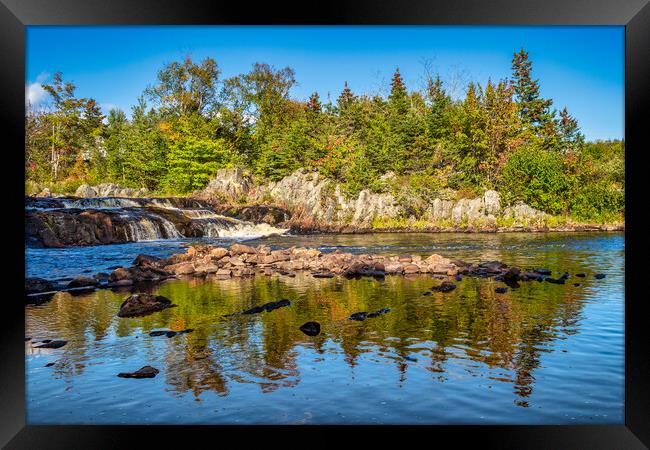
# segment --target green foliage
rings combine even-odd
[[[503,175],[502,190],[506,203],[510,203],[516,200],[521,200],[533,207],[552,214],[558,214],[565,211],[570,188],[568,180],[564,173],[563,160],[556,154],[534,146],[526,146],[512,154],[505,166]]]
[[[221,81],[219,67],[212,57],[196,63],[189,57],[162,66],[153,85],[147,88],[129,115],[113,109],[105,119],[94,99],[75,97],[76,87],[57,73],[50,84],[42,85],[51,98],[51,108],[37,111],[29,107],[25,120],[26,137],[25,168],[30,188],[68,184],[67,189],[82,182],[112,182],[131,187],[147,187],[150,191],[183,194],[204,187],[219,168],[237,166],[249,169],[259,183],[279,180],[300,168],[315,171],[340,183],[344,194],[353,198],[362,190],[393,193],[409,216],[420,217],[434,198],[475,197],[487,189],[501,190],[505,204],[520,200],[546,212],[585,221],[621,220],[624,212],[624,142],[585,143],[576,119],[564,107],[557,118],[550,99],[541,98],[539,81],[534,78],[528,53],[523,49],[512,56],[512,79],[467,84],[463,98],[452,97],[439,76],[428,76],[423,91],[410,90],[397,68],[392,76],[388,95],[358,95],[345,82],[340,94],[322,100],[315,91],[305,101],[291,98],[291,89],[296,85],[295,72],[289,67],[278,69],[263,63],[255,63],[250,71]]]
[[[218,169],[230,166],[237,162],[237,156],[230,145],[224,139],[210,140],[197,138],[190,136],[185,136],[173,141],[170,145],[168,159],[169,169],[164,179],[164,184],[167,189],[173,192],[187,192],[205,187],[209,181],[216,173]]]

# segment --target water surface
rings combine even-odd
[[[180,306],[140,318],[117,318],[116,313],[127,292],[105,290],[83,295],[57,294],[50,303],[26,307],[26,335],[35,339],[66,339],[70,343],[58,350],[39,350],[26,343],[27,413],[29,424],[56,423],[213,423],[326,424],[333,423],[512,424],[623,423],[624,353],[624,238],[622,233],[505,234],[402,234],[279,236],[249,242],[278,248],[296,245],[364,253],[436,253],[469,261],[496,260],[523,267],[547,267],[555,273],[572,273],[566,285],[530,282],[498,295],[493,289],[503,283],[465,277],[454,292],[421,296],[439,281],[427,276],[351,280],[314,278],[306,274],[291,278],[278,276],[207,282],[197,279],[168,281],[151,290],[168,297]],[[26,249],[28,275],[55,279],[129,264],[139,252],[164,256],[179,251],[191,241],[179,240],[67,249]],[[223,318],[228,314],[282,298],[290,299],[292,306],[261,314]],[[161,370],[156,379],[118,379],[118,372],[132,371],[149,364]],[[391,307],[389,314],[361,322],[346,319],[354,312],[376,310]],[[169,338],[148,336],[151,330],[194,328],[194,332]],[[321,335],[309,338],[298,329],[307,320],[321,323]],[[594,273],[606,273],[606,279],[594,280]],[[574,277],[579,271],[587,274],[586,278]]]

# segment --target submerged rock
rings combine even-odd
[[[349,316],[349,320],[364,321],[368,314],[368,312],[356,312],[358,313],[353,313],[353,314]]]
[[[594,278],[598,279],[602,279],[606,277],[606,275],[601,273],[600,274],[596,274],[595,273]]]
[[[543,268],[538,268],[533,271],[541,275],[551,275],[551,270]]]
[[[251,308],[238,314],[246,314],[246,315],[253,314],[261,313],[265,311],[269,312],[282,307],[287,307],[291,305],[290,301],[286,299],[284,299],[274,302],[269,302],[265,304]],[[237,315],[237,313],[231,314],[226,316],[226,317],[230,316]]]
[[[150,314],[168,308],[177,306],[164,296],[140,293],[127,297],[120,307],[117,317],[132,317]]]
[[[586,277],[586,274],[584,273],[578,273],[574,275],[577,277],[583,278]]]
[[[151,366],[146,365],[148,366],[144,366],[136,371],[131,373],[118,373],[117,377],[128,378],[154,378],[159,372],[159,370]]]
[[[389,312],[390,312],[390,308],[383,308],[379,310],[368,314],[367,314],[366,318],[372,318],[380,316]]]
[[[319,334],[320,332],[320,324],[317,322],[306,322],[306,323],[302,325],[299,329],[305,334],[309,336],[315,336]]]
[[[548,277],[544,279],[546,280],[544,281],[554,284],[565,284],[566,279],[562,278],[555,279],[550,277]]]
[[[439,286],[435,286],[430,289],[434,292],[441,292],[446,293],[452,291],[456,289],[456,285],[447,280],[442,282]]]
[[[497,287],[496,289],[495,287],[495,292],[498,293],[506,293],[508,289],[504,287]]]
[[[39,348],[56,349],[60,348],[66,345],[68,341],[62,340],[44,340],[42,344],[34,346],[34,348]]]
[[[383,308],[377,311],[368,313],[369,312],[361,312],[353,313],[349,318],[349,320],[363,321],[367,318],[374,318],[390,312],[390,308]]]

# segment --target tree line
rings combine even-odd
[[[523,49],[513,54],[511,79],[467,84],[464,97],[453,99],[439,75],[427,75],[424,89],[408,90],[398,68],[394,70],[388,95],[356,95],[345,82],[338,98],[324,101],[314,92],[306,102],[291,97],[290,93],[297,80],[291,67],[278,69],[258,62],[246,73],[222,80],[220,67],[212,57],[195,62],[191,57],[165,64],[132,108],[130,119],[122,110],[112,109],[105,117],[94,99],[75,96],[76,86],[57,72],[50,83],[42,84],[51,101],[48,108],[38,110],[29,106],[26,118],[26,180],[70,190],[81,183],[115,182],[129,187],[145,187],[156,192],[182,194],[203,188],[220,167],[245,167],[260,181],[278,180],[303,167],[340,181],[350,196],[364,189],[398,192],[403,197],[426,200],[447,195],[474,195],[486,189],[498,189],[508,203],[520,200],[549,213],[569,215],[580,220],[620,221],[624,211],[624,143],[620,141],[586,143],[576,119],[565,109],[556,110],[551,99],[543,98],[527,52]]]

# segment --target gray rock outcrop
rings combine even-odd
[[[210,181],[204,191],[207,195],[217,195],[232,200],[236,200],[243,196],[248,194],[253,186],[252,178],[239,168],[233,169],[221,169],[217,171],[217,175]]]
[[[122,187],[116,184],[110,183],[105,183],[95,186],[90,186],[87,184],[83,184],[75,191],[75,197],[85,198],[104,197],[142,197],[146,195],[148,191],[146,188],[135,189]]]

